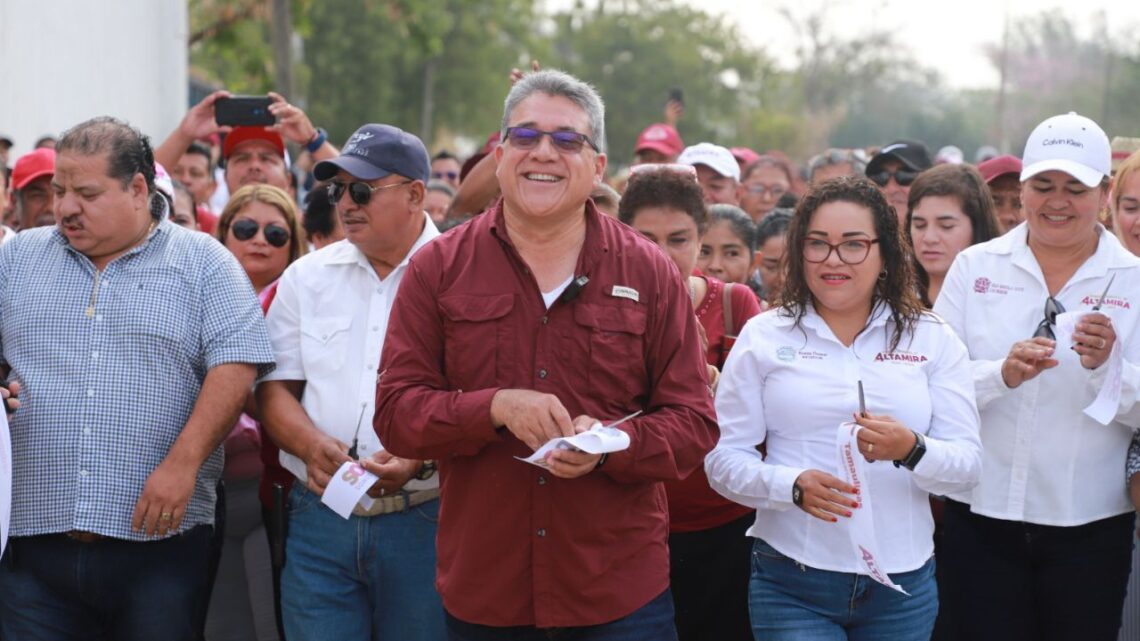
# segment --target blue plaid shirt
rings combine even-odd
[[[187,231],[163,220],[145,242],[107,265],[102,274],[52,226],[22,232],[0,250],[0,361],[11,368],[10,380],[22,383],[21,408],[10,417],[14,459],[11,536],[25,536],[80,530],[128,540],[148,540],[130,528],[131,515],[149,474],[163,461],[191,413],[208,370],[222,363],[257,363],[260,376],[273,370],[273,354],[258,302],[248,278],[228,250],[205,234]],[[220,446],[201,467],[180,530],[214,521],[215,487],[224,463]]]

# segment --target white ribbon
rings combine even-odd
[[[1107,368],[1106,376],[1096,398],[1083,410],[1084,414],[1103,425],[1108,425],[1116,416],[1122,394],[1123,359],[1121,343],[1118,339],[1114,344],[1106,363],[1101,366]],[[1055,319],[1057,343],[1056,350],[1071,349],[1073,345],[1072,337],[1076,330],[1076,326],[1083,317],[1094,312],[1078,311],[1059,314]],[[1100,310],[1102,314],[1109,315],[1106,310]]]
[[[876,552],[878,545],[873,518],[872,495],[868,473],[868,463],[859,450],[857,436],[862,427],[852,422],[840,424],[837,431],[837,442],[840,474],[839,478],[854,486],[858,491],[860,507],[852,511],[852,516],[847,520],[852,549],[858,564],[863,570],[858,574],[867,574],[875,581],[910,597],[902,587],[894,583],[879,564]]]

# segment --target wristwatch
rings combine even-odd
[[[904,467],[909,470],[913,471],[925,454],[927,449],[924,436],[920,433],[914,432],[916,439],[915,443],[911,451],[903,459],[894,461],[895,467]]]
[[[438,467],[435,460],[424,460],[421,465],[414,478],[421,481],[430,479],[430,478],[437,473]]]
[[[802,507],[803,499],[803,493],[802,489],[797,480],[794,484],[792,490],[792,498],[793,504],[798,507]]]

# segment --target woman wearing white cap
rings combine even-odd
[[[1043,121],[1030,135],[1024,152],[1021,197],[1026,220],[1004,236],[962,251],[951,268],[934,308],[965,340],[973,365],[983,447],[982,482],[972,491],[950,495],[945,514],[945,543],[940,562],[947,573],[942,603],[955,639],[1049,639],[1116,640],[1130,565],[1134,514],[1120,476],[1132,430],[1139,427],[1140,335],[1136,331],[1140,302],[1140,262],[1096,221],[1108,198],[1109,141],[1097,123],[1071,112]],[[1085,314],[1070,324],[1065,310]]]

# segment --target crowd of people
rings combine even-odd
[[[1140,499],[1140,338],[1132,297],[1140,288],[1140,154],[1075,112],[1051,117],[1033,129],[1019,157],[985,149],[970,165],[956,147],[934,153],[911,138],[863,149],[826,149],[799,166],[784,153],[681,140],[682,104],[673,99],[628,154],[607,149],[603,97],[577,77],[536,67],[512,74],[500,129],[470,158],[429,151],[418,137],[388,124],[363,123],[338,149],[301,109],[271,92],[272,127],[217,125],[218,90],[193,107],[160,146],[115,117],[93,117],[8,163],[9,141],[1,137],[0,364],[12,446],[10,537],[0,560],[0,639],[410,640],[1079,639],[1115,641],[1122,622]],[[607,448],[551,441],[597,435]],[[362,496],[337,507],[363,478]]]

